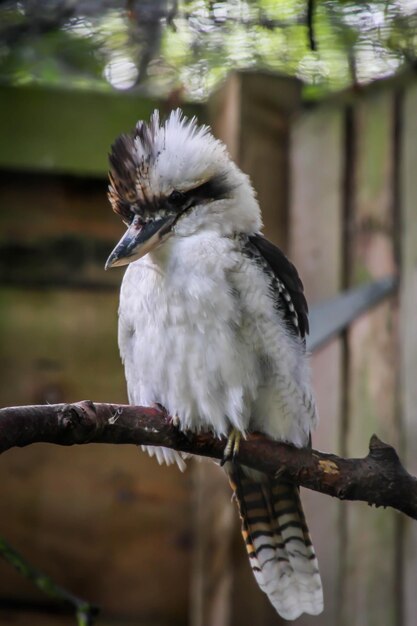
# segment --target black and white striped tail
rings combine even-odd
[[[273,606],[282,617],[288,620],[294,620],[304,613],[318,615],[323,609],[323,591],[317,561],[301,505],[298,488],[293,484],[264,476],[255,479],[242,468],[234,464],[228,464],[227,470],[230,482],[235,493],[242,522],[242,533],[255,577],[260,587],[267,595]]]

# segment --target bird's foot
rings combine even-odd
[[[242,433],[233,427],[228,437],[227,443],[225,447],[222,459],[220,463],[222,467],[226,462],[231,461],[235,461],[239,451],[240,443],[242,437]]]
[[[157,409],[157,410],[162,412],[168,423],[173,425],[174,427],[179,428],[180,426],[180,417],[177,415],[172,416],[168,414],[168,412],[166,408],[161,404],[157,402],[156,402],[151,405]]]
[[[166,409],[161,403],[157,402],[153,402],[151,406],[164,414],[164,417],[169,415]]]

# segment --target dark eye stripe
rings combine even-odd
[[[170,204],[177,209],[182,210],[192,208],[194,205],[203,200],[217,200],[226,197],[231,193],[231,186],[226,182],[226,177],[222,175],[218,175],[213,177],[201,185],[185,192],[181,192],[177,190],[173,191],[168,198]]]
[[[174,190],[167,198],[157,197],[149,199],[145,198],[132,204],[126,197],[126,189],[122,186],[113,181],[110,187],[109,196],[115,211],[122,217],[123,221],[130,223],[134,215],[138,214],[150,217],[157,212],[164,211],[173,211],[182,212],[187,211],[200,202],[207,200],[217,200],[228,197],[232,191],[232,187],[224,175],[216,175],[201,185],[185,192]]]
[[[205,199],[210,200],[217,200],[228,196],[232,190],[230,185],[227,181],[226,176],[222,175],[216,175],[198,187],[188,191],[185,195],[197,200],[201,200]]]

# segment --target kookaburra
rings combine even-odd
[[[156,110],[148,123],[140,121],[131,134],[121,135],[111,148],[109,200],[128,228],[107,261],[106,267],[129,265],[122,282],[119,315],[119,346],[125,369],[130,403],[137,405],[162,404],[183,431],[210,431],[216,436],[228,436],[227,459],[237,450],[239,437],[251,431],[260,431],[272,439],[308,447],[311,433],[317,419],[305,348],[305,336],[308,331],[308,311],[302,284],[295,268],[282,252],[261,235],[261,212],[249,179],[231,160],[224,145],[212,135],[209,128],[185,117],[178,109],[162,124]],[[324,606],[318,565],[299,499],[298,487],[286,480],[273,478],[240,465],[232,458],[225,465],[242,517],[242,532],[255,578],[279,614],[286,619],[296,619],[301,613],[319,614]],[[185,462],[177,452],[162,448],[147,448],[161,462],[177,462],[181,469]]]

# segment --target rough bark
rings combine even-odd
[[[182,433],[174,426],[170,417],[160,408],[139,407],[82,401],[73,404],[42,405],[5,408],[0,410],[0,453],[17,446],[22,447],[38,442],[46,442],[62,445],[95,443],[132,444],[164,446],[180,451],[218,459],[222,458],[226,439],[215,438],[210,434]],[[417,480],[404,469],[394,448],[380,441],[375,434],[371,438],[368,455],[363,458],[344,458],[310,449],[298,449],[290,445],[274,442],[259,434],[253,433],[241,442],[238,459],[243,464],[270,474],[283,474],[301,486],[345,500],[360,500],[376,506],[392,507],[417,520]]]

